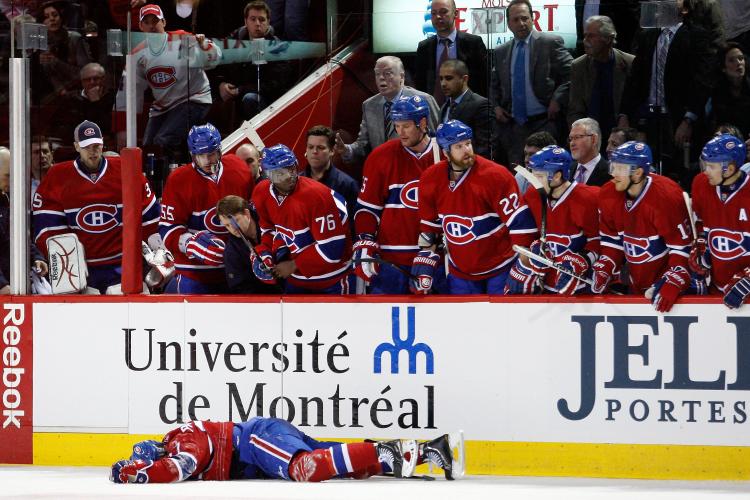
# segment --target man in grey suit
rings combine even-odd
[[[491,160],[490,148],[494,119],[489,101],[484,97],[470,90],[468,82],[470,77],[467,66],[462,60],[450,59],[441,64],[439,71],[441,89],[445,97],[445,101],[440,111],[440,124],[454,119],[458,120],[470,127],[473,132],[473,141],[475,153]]]
[[[523,146],[528,135],[537,131],[545,130],[557,136],[557,128],[555,122],[563,105],[568,102],[569,80],[572,57],[565,48],[561,37],[534,31],[532,9],[529,0],[511,0],[506,9],[506,17],[510,31],[514,34],[514,38],[494,50],[494,71],[492,75],[492,98],[496,118],[499,123],[500,144],[507,155],[510,163],[520,164],[523,158]]]
[[[390,118],[390,110],[392,103],[402,96],[420,95],[428,104],[430,109],[429,125],[431,130],[435,130],[437,123],[438,107],[433,97],[425,93],[404,85],[405,73],[403,63],[397,56],[384,56],[377,60],[374,69],[376,85],[379,93],[365,100],[362,105],[362,119],[358,136],[355,142],[350,144],[345,144],[340,135],[336,135],[335,151],[340,154],[345,162],[349,162],[362,160],[375,148],[390,139],[397,137],[393,124]]]
[[[577,162],[569,180],[592,186],[602,186],[611,179],[608,162],[600,153],[602,134],[598,123],[593,118],[582,118],[572,124],[569,136],[570,151],[573,158]]]
[[[611,19],[606,16],[592,16],[586,20],[584,31],[584,44],[585,54],[572,62],[570,82],[570,93],[567,120],[569,124],[586,117],[591,117],[599,123],[603,137],[608,137],[611,130],[616,124],[616,118],[620,111],[620,105],[626,81],[635,55],[613,48],[617,38],[617,33]]]

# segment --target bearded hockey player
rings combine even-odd
[[[129,460],[120,460],[112,465],[110,479],[117,483],[162,483],[182,481],[190,479],[217,480],[274,478],[302,482],[318,482],[334,478],[364,479],[373,475],[391,474],[396,477],[411,477],[417,464],[429,462],[443,469],[447,480],[462,473],[462,463],[455,461],[452,449],[460,444],[450,442],[448,434],[428,442],[418,443],[413,440],[350,443],[320,442],[306,435],[283,419],[256,417],[244,423],[199,421],[192,421],[166,434],[161,442],[151,440],[137,443]]]
[[[254,186],[251,172],[243,161],[231,154],[221,156],[221,137],[219,132],[211,123],[192,127],[188,135],[188,147],[193,159],[191,163],[183,165],[170,174],[163,192],[161,217],[159,229],[166,248],[174,254],[176,274],[164,292],[186,294],[221,293],[226,290],[224,273],[223,252],[228,233],[217,216],[216,205],[219,200],[228,195],[234,195],[249,199]]]
[[[541,225],[542,213],[542,204],[546,204],[546,231],[544,242],[537,240],[531,246],[532,252],[542,255],[579,276],[590,276],[591,265],[598,259],[599,249],[598,196],[600,188],[569,181],[572,157],[564,148],[555,145],[545,147],[530,158],[529,165],[532,173],[541,183],[546,194],[543,198],[536,189],[531,188],[527,190],[524,197],[533,214],[537,224]],[[567,295],[588,291],[586,285],[570,274],[562,273],[531,258],[529,265],[542,279],[542,285],[546,291]]]
[[[411,272],[417,279],[410,288],[417,294],[429,293],[432,283],[432,279],[440,260],[436,250],[440,236],[445,235],[449,265],[448,286],[451,294],[502,294],[510,268],[515,258],[512,245],[528,246],[538,233],[530,212],[523,201],[514,178],[505,168],[473,153],[473,130],[459,120],[450,120],[437,128],[437,142],[447,159],[431,166],[422,175],[419,182],[420,251],[414,259]]]
[[[740,139],[729,134],[723,134],[711,139],[703,148],[701,156],[702,173],[695,177],[692,186],[692,207],[697,219],[698,234],[690,251],[690,269],[704,276],[710,273],[712,292],[724,294],[724,303],[731,309],[740,307],[750,294],[750,243],[747,238],[750,233],[750,185],[747,174],[741,169],[746,157],[746,146]]]
[[[599,205],[600,217],[601,254],[593,267],[593,293],[605,293],[614,274],[618,272],[624,260],[628,261],[631,291],[641,294],[653,287],[649,294],[656,311],[665,312],[670,310],[679,296],[688,290],[690,283],[688,264],[691,239],[691,227],[681,188],[673,181],[663,176],[651,173],[652,157],[649,147],[643,142],[631,141],[618,147],[610,156],[610,172],[614,179],[601,188]]]

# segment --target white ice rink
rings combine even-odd
[[[434,481],[410,480],[397,480],[389,478],[371,478],[365,481],[339,480],[316,484],[306,484],[269,480],[254,480],[223,482],[206,482],[194,481],[176,484],[156,485],[119,485],[108,482],[108,468],[96,467],[24,467],[2,466],[0,470],[0,498],[69,500],[74,499],[109,499],[144,498],[149,499],[176,498],[193,500],[242,498],[256,500],[450,500],[594,500],[657,500],[750,499],[750,482],[702,482],[506,477],[474,476],[458,481],[448,482],[440,478]]]

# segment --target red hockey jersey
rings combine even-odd
[[[249,200],[254,186],[252,175],[246,164],[235,155],[229,154],[222,157],[217,175],[215,179],[201,171],[191,163],[181,166],[169,175],[163,194],[159,230],[166,246],[174,255],[176,272],[203,283],[221,283],[224,279],[223,264],[217,266],[201,263],[191,259],[179,247],[180,237],[187,232],[194,233],[204,230],[209,230],[226,242],[228,233],[221,223],[216,212],[216,204],[222,198],[228,195],[236,195]]]
[[[599,201],[600,219],[601,254],[609,257],[619,266],[625,258],[629,264],[629,271],[632,287],[636,293],[641,293],[653,285],[669,267],[681,266],[687,269],[691,238],[689,220],[681,189],[674,181],[659,175],[653,174],[647,177],[643,191],[635,200],[629,200],[624,192],[617,192],[614,183],[607,183],[601,188]]]
[[[375,235],[384,259],[393,263],[410,266],[419,249],[417,244],[419,235],[418,188],[420,175],[434,162],[432,147],[433,138],[423,153],[417,154],[402,146],[400,139],[392,139],[374,149],[368,157],[364,165],[362,185],[354,218],[355,229],[357,234],[367,233]]]
[[[738,182],[737,188],[723,194],[718,186],[711,186],[706,175],[700,174],[694,178],[692,186],[692,206],[698,220],[702,220],[707,236],[707,243],[710,250],[712,267],[711,271],[712,283],[722,292],[730,282],[733,275],[750,266],[750,177],[744,174],[744,179]]]
[[[422,232],[444,232],[448,247],[450,272],[463,279],[476,280],[489,278],[511,263],[515,256],[512,244],[527,246],[537,237],[537,229],[531,214],[520,193],[516,181],[505,168],[478,155],[475,164],[456,182],[450,181],[448,161],[444,160],[428,168],[422,175],[419,182],[419,213]]]
[[[84,247],[88,266],[120,264],[122,255],[122,216],[123,208],[120,158],[102,158],[98,174],[92,175],[78,164],[78,160],[60,163],[53,165],[38,187],[32,203],[36,244],[40,251],[47,255],[47,239],[54,235],[71,232],[75,233]],[[158,229],[159,206],[145,177],[142,177],[143,195],[142,222],[144,240]]]
[[[345,276],[349,271],[351,252],[351,242],[345,205],[337,206],[333,191],[325,185],[306,177],[299,177],[294,191],[286,197],[277,198],[270,181],[266,180],[260,182],[253,192],[252,199],[258,213],[262,245],[275,255],[285,246],[298,269],[287,279],[289,283],[299,287],[318,290],[330,287]]]
[[[600,244],[598,210],[599,187],[585,185],[573,182],[558,200],[547,200],[547,214],[546,237],[548,248],[554,257],[559,257],[567,251],[589,256],[589,262],[594,262],[600,251]],[[524,198],[532,212],[537,225],[541,224],[541,199],[536,189],[530,187],[525,193]],[[546,289],[553,290],[556,277],[556,273],[547,273],[544,284]],[[580,287],[586,286],[580,283]]]

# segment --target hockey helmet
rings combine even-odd
[[[458,120],[450,120],[439,125],[436,132],[436,137],[439,147],[443,150],[449,151],[452,145],[473,138],[473,133],[472,129],[462,122]]]
[[[644,172],[644,176],[649,174],[652,164],[652,154],[648,145],[643,142],[637,141],[629,141],[619,146],[610,154],[609,163],[609,170],[611,175],[616,175],[618,165],[626,165],[631,175],[637,168],[642,168]]]
[[[417,126],[422,118],[428,118],[430,111],[428,103],[424,98],[418,95],[411,95],[409,96],[402,96],[391,105],[390,115],[392,121],[414,121]]]
[[[722,134],[711,138],[703,148],[700,159],[701,167],[704,170],[707,163],[720,163],[722,167],[722,172],[725,172],[730,163],[734,163],[737,169],[745,163],[747,152],[745,144],[739,139],[733,135],[729,134]]]
[[[561,171],[563,180],[566,181],[570,178],[570,167],[573,161],[569,152],[563,148],[556,145],[549,145],[532,155],[529,160],[528,165],[532,172],[541,171],[546,173],[548,182],[551,181],[556,172]]]
[[[192,155],[201,154],[208,154],[216,151],[221,148],[221,135],[217,128],[210,123],[203,125],[197,125],[192,127],[188,134],[188,147],[189,151]]]
[[[293,167],[297,165],[298,161],[292,150],[282,144],[276,144],[276,145],[263,149],[263,155],[261,161],[262,170],[267,173],[277,169]]]

